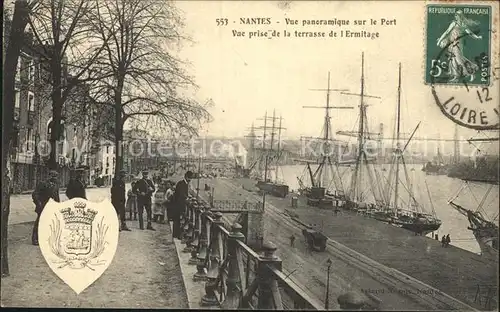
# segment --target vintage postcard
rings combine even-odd
[[[496,1],[375,1],[61,0],[13,0],[4,6],[3,33],[1,279],[1,307],[51,308],[281,310],[498,311],[500,84],[500,4]]]

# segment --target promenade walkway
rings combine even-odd
[[[9,220],[9,254],[10,276],[1,280],[1,307],[106,308],[174,308],[183,309],[188,308],[188,301],[175,246],[171,238],[170,225],[153,224],[158,231],[141,231],[138,227],[138,222],[127,221],[132,232],[120,232],[119,242],[116,254],[110,266],[98,280],[78,295],[52,272],[42,255],[38,246],[31,245],[31,232],[36,216],[30,194],[11,196],[11,214]],[[87,189],[87,195],[90,201],[100,201],[109,197],[109,188]],[[61,194],[61,200],[66,200],[65,195]]]
[[[9,253],[10,277],[2,278],[1,297],[1,303],[2,307],[103,308],[174,308],[183,309],[188,308],[187,297],[174,244],[171,240],[170,226],[155,224],[157,231],[142,231],[137,228],[137,222],[131,224],[132,232],[120,232],[119,242],[116,254],[110,266],[98,280],[78,295],[52,272],[42,255],[38,246],[33,246],[30,242],[32,222],[9,226]]]

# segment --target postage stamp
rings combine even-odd
[[[424,78],[425,84],[430,85],[431,96],[443,115],[460,126],[476,130],[498,130],[500,126],[499,87],[500,82],[498,73],[499,61],[497,46],[499,45],[497,31],[499,18],[498,3],[477,4],[438,4],[426,4],[426,27],[424,38],[426,44],[424,61],[425,65]]]
[[[489,86],[491,81],[491,69],[489,65],[491,58],[492,7],[488,5],[473,5],[459,4],[455,5],[445,4],[429,4],[426,8],[427,25],[425,36],[426,44],[425,67],[425,83],[434,85],[438,84],[445,85],[461,85],[465,83],[471,86]]]

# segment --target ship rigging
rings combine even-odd
[[[317,140],[319,144],[315,150],[320,149],[320,155],[312,155],[316,158],[317,168],[313,171],[311,167],[311,161],[306,161],[305,171],[301,177],[297,177],[299,185],[299,192],[307,197],[307,201],[308,205],[329,208],[334,206],[341,206],[345,198],[345,194],[344,189],[338,168],[340,160],[340,153],[335,153],[334,144],[345,145],[345,143],[333,139],[332,135],[330,109],[352,109],[355,107],[339,106],[330,106],[330,92],[343,92],[347,89],[334,89],[330,88],[330,73],[329,71],[327,89],[312,89],[312,91],[326,91],[326,106],[303,106],[303,108],[314,108],[325,109],[325,115],[321,137],[302,137],[301,140]],[[335,189],[331,192],[332,182]],[[309,183],[304,181],[309,179]]]
[[[408,171],[405,164],[404,153],[420,124],[417,125],[407,140],[406,144],[402,147],[401,142],[401,63],[399,67],[398,93],[395,132],[395,146],[387,179],[375,169],[368,159],[365,148],[365,141],[371,133],[368,131],[365,98],[380,98],[375,96],[365,95],[364,62],[364,54],[362,54],[361,75],[361,94],[347,94],[361,97],[360,105],[358,139],[358,152],[356,164],[351,179],[351,187],[348,194],[346,207],[370,216],[378,220],[396,225],[421,235],[437,230],[441,226],[441,222],[435,215],[434,207],[432,207],[432,214],[425,213],[422,206],[418,203],[414,196]],[[363,167],[367,167],[369,184],[375,203],[367,203],[365,193],[362,189]],[[401,194],[401,185],[408,194],[408,202],[404,203]],[[407,182],[403,184],[400,177],[402,168]]]
[[[282,127],[282,117],[277,118],[274,110],[273,112],[273,117],[268,117],[265,113],[262,141],[262,148],[258,149],[254,148],[253,152],[260,150],[260,154],[254,161],[250,167],[250,170],[257,166],[259,172],[257,172],[257,186],[264,194],[268,193],[278,197],[287,197],[289,190],[289,186],[280,181],[279,177],[280,161],[282,155],[281,140],[281,130],[286,129]],[[270,134],[271,137],[270,142],[270,147],[266,149],[266,137],[268,128],[267,123],[268,120],[272,120],[272,124]],[[274,165],[274,181],[270,170],[273,163]],[[277,141],[277,150],[274,150],[274,145],[277,133],[278,136]],[[279,126],[276,126],[276,122],[279,118]],[[255,129],[252,125],[252,133]]]

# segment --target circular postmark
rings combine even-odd
[[[500,129],[500,116],[499,93],[500,79],[498,59],[491,49],[495,42],[491,42],[492,29],[489,27],[482,31],[477,29],[473,32],[463,24],[467,22],[460,21],[462,11],[457,10],[455,14],[456,19],[448,25],[448,32],[458,31],[461,27],[462,33],[447,40],[445,31],[441,37],[429,40],[427,44],[433,44],[439,47],[438,53],[427,66],[433,100],[445,116],[461,126],[476,130],[493,130]],[[481,44],[475,43],[484,39],[486,40]]]

